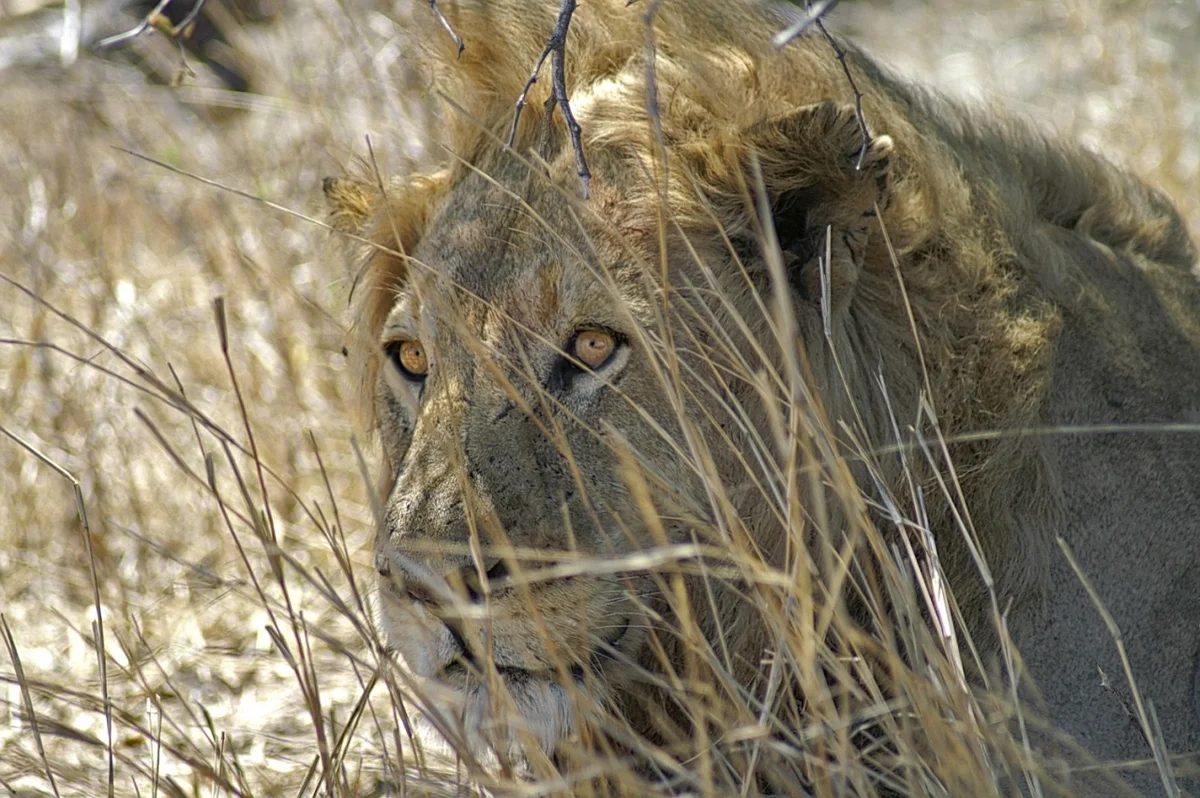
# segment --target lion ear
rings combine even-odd
[[[854,107],[827,101],[803,107],[787,115],[760,122],[743,132],[748,146],[748,175],[758,171],[771,206],[772,224],[792,285],[801,299],[820,303],[826,292],[834,312],[848,306],[865,260],[877,211],[887,206],[889,168],[893,145],[890,137],[865,134]]]
[[[450,186],[450,171],[442,170],[433,173],[416,175],[391,180],[384,187],[348,178],[328,178],[323,182],[332,228],[356,237],[358,270],[353,279],[350,298],[355,308],[354,322],[348,334],[344,351],[351,356],[352,367],[358,372],[362,387],[364,422],[372,423],[371,388],[375,383],[379,361],[379,334],[396,299],[396,293],[408,280],[410,264],[409,257],[419,244],[440,201]]]
[[[336,231],[367,239],[379,249],[410,254],[423,236],[432,209],[449,184],[449,172],[443,171],[392,179],[382,191],[377,185],[350,178],[324,178],[323,185],[331,225]]]
[[[377,203],[379,195],[376,188],[364,182],[347,178],[325,177],[322,184],[331,226],[338,231],[356,235],[362,232],[365,223]]]

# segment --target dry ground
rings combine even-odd
[[[386,170],[420,154],[419,111],[404,106],[403,48],[381,4],[317,0],[291,8],[276,26],[248,29],[242,46],[256,58],[259,96],[244,99],[205,89],[149,87],[131,67],[86,57],[66,72],[52,66],[0,73],[0,400],[0,424],[80,481],[94,552],[90,558],[69,480],[9,438],[0,436],[0,606],[37,709],[45,758],[26,718],[10,652],[0,652],[0,786],[46,794],[45,760],[62,794],[103,795],[107,781],[103,691],[112,698],[117,794],[218,795],[204,769],[217,766],[246,795],[300,795],[317,750],[314,719],[293,668],[267,630],[276,612],[293,661],[299,651],[317,678],[322,732],[331,747],[361,696],[374,656],[318,587],[288,570],[286,597],[275,580],[252,520],[264,505],[252,461],[230,451],[251,446],[214,319],[213,299],[225,297],[231,360],[260,459],[275,472],[263,477],[277,543],[295,565],[328,578],[333,592],[351,602],[352,590],[327,535],[346,547],[359,580],[369,575],[370,512],[352,445],[351,386],[341,354],[348,271],[307,216],[320,217],[320,178],[341,171],[369,135]],[[907,73],[952,92],[1019,110],[1126,163],[1171,193],[1200,234],[1200,12],[1195,3],[1111,0],[894,3],[859,0],[842,4],[831,23]],[[371,710],[344,745],[346,779],[370,784],[396,753],[388,702],[378,689]],[[109,665],[103,684],[96,655],[93,577],[98,585]],[[137,159],[121,149],[137,152],[244,192],[226,191]],[[177,380],[207,427],[162,398]],[[286,604],[313,632],[299,644],[291,634]],[[206,487],[207,453],[222,502]],[[170,743],[160,756],[146,730]],[[231,462],[247,484],[244,499]]]

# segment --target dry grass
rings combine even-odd
[[[352,440],[352,386],[342,355],[348,271],[305,215],[320,217],[320,177],[340,172],[370,133],[377,155],[396,168],[422,152],[391,21],[368,3],[298,6],[273,28],[253,30],[245,46],[259,60],[261,98],[149,87],[127,68],[85,59],[66,74],[50,68],[6,75],[0,83],[0,309],[0,424],[27,444],[0,437],[0,600],[10,648],[0,665],[0,785],[24,795],[56,790],[62,794],[105,795],[111,755],[118,795],[314,795],[324,772],[334,792],[365,795],[380,776],[414,788],[418,775],[391,773],[404,740],[399,704],[381,684],[359,705],[377,664],[350,581],[370,575],[371,510]],[[1018,0],[987,10],[939,0],[914,8],[862,1],[844,4],[832,21],[885,58],[948,89],[996,96],[1128,163],[1171,194],[1187,217],[1200,224],[1200,72],[1200,14],[1181,5],[1104,1],[1043,4]],[[919,710],[914,721],[890,715],[887,723],[916,723],[940,756],[903,787],[918,794],[988,794],[990,770],[1020,772],[1022,752],[980,733],[976,709],[914,677],[898,691]],[[263,199],[260,203],[136,159],[117,148],[141,153]],[[905,639],[934,655],[943,646],[914,621]],[[46,460],[77,478],[92,534],[84,536],[71,482]],[[719,779],[685,783],[693,791],[721,794],[729,785]],[[224,297],[228,362],[214,311],[215,298]],[[898,573],[893,595],[921,592]],[[248,105],[240,114],[213,113],[225,102]],[[846,777],[850,786],[866,784],[865,770]],[[902,740],[921,738],[906,727],[893,729]],[[104,667],[97,656],[99,629],[104,631]],[[642,790],[625,774],[626,793]]]

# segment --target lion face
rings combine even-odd
[[[739,505],[739,496],[762,497],[772,469],[763,397],[778,405],[780,349],[757,222],[732,185],[710,200],[727,206],[720,224],[695,224],[687,231],[654,225],[644,202],[656,189],[624,151],[595,151],[592,199],[580,204],[572,154],[562,147],[546,175],[500,147],[479,156],[474,169],[419,184],[423,190],[376,198],[392,212],[378,213],[374,235],[406,256],[378,255],[371,267],[382,299],[368,321],[375,334],[374,413],[387,466],[380,493],[383,508],[376,548],[381,617],[391,644],[413,675],[427,684],[431,723],[485,760],[519,764],[581,732],[591,719],[624,710],[636,675],[672,666],[682,645],[666,596],[679,586],[635,556],[665,544],[717,542],[729,533],[697,521],[726,510],[737,519],[764,515],[763,503]],[[754,129],[764,151],[805,141],[801,178],[764,158],[773,202],[789,212],[778,217],[777,253],[794,273],[782,288],[801,336],[821,340],[822,312],[813,263],[820,235],[834,260],[828,311],[844,308],[866,240],[865,220],[883,185],[891,140],[877,138],[862,171],[855,166],[861,143],[852,109],[822,102]],[[723,612],[734,617],[745,590],[704,584],[705,632],[753,652],[731,664],[740,677],[754,679],[763,643],[758,625],[747,621],[715,632]],[[745,166],[746,148],[724,147],[725,165],[705,156],[699,168],[727,176]],[[778,560],[784,545],[753,543],[754,555]],[[352,196],[339,202],[347,216],[363,205]],[[680,168],[714,181],[677,153]],[[343,185],[326,186],[335,202]]]
[[[480,104],[468,132],[451,133],[452,164],[437,175],[408,179],[383,192],[345,181],[326,183],[336,225],[383,244],[367,263],[361,327],[367,337],[366,379],[385,460],[376,551],[381,619],[391,646],[420,685],[428,723],[459,752],[471,750],[482,764],[527,765],[617,718],[644,732],[679,739],[694,720],[664,685],[685,668],[712,711],[748,723],[747,684],[759,685],[769,637],[740,564],[716,580],[696,559],[660,553],[736,542],[748,560],[780,567],[797,547],[780,524],[781,439],[782,412],[798,389],[797,341],[833,339],[843,351],[865,339],[894,341],[876,329],[838,325],[855,296],[863,264],[884,248],[868,229],[886,201],[892,140],[883,134],[865,143],[853,105],[826,100],[836,92],[806,77],[784,83],[819,95],[716,110],[758,84],[750,58],[697,62],[713,80],[697,83],[692,65],[658,60],[659,89],[677,99],[662,116],[662,151],[645,116],[640,53],[613,47],[573,91],[572,102],[588,136],[592,197],[581,203],[574,155],[565,127],[530,105],[513,149],[480,132],[509,127],[513,111],[495,87],[526,69],[497,73],[507,56],[478,49],[446,62],[451,75],[487,78],[461,90]],[[805,356],[818,381],[840,386],[841,376],[819,348]],[[601,20],[636,27],[595,41],[641,41],[642,29],[614,5]],[[663,156],[670,181],[660,185],[651,167]]]
[[[621,557],[655,543],[636,492],[642,490],[658,508],[696,504],[685,492],[695,480],[679,453],[679,427],[643,341],[659,330],[644,271],[611,254],[602,264],[595,255],[603,230],[580,231],[561,196],[552,190],[527,199],[489,180],[468,175],[440,201],[382,324],[378,342],[384,358],[373,391],[388,474],[376,550],[381,616],[391,645],[414,675],[431,682],[449,724],[478,734],[472,745],[482,759],[521,762],[530,738],[549,754],[560,739],[579,731],[581,717],[610,703],[613,672],[637,660],[645,639],[648,578],[618,564]],[[525,719],[526,729],[513,729],[513,716]],[[669,524],[657,534],[676,535]]]

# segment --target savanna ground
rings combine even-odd
[[[377,659],[352,623],[358,585],[369,584],[372,514],[354,445],[354,386],[342,355],[350,270],[321,227],[321,179],[367,153],[366,136],[383,171],[399,171],[423,153],[423,113],[403,66],[405,45],[387,3],[318,1],[289,7],[273,25],[247,27],[236,44],[254,59],[255,94],[239,96],[187,82],[177,89],[149,84],[128,61],[84,56],[66,72],[52,63],[0,72],[0,425],[27,445],[0,435],[0,603],[7,646],[0,653],[0,785],[16,794],[104,794],[109,788],[106,703],[111,707],[115,795],[313,795],[320,772],[339,769],[345,794],[365,794],[396,758],[403,722],[381,685],[360,705]],[[829,24],[904,72],[952,93],[1015,109],[1128,165],[1170,194],[1200,232],[1200,8],[1193,2],[895,2],[854,0],[835,10]],[[65,471],[77,478],[91,536],[89,547]],[[229,191],[139,159],[125,149],[237,190]],[[103,621],[105,669],[98,662],[96,593]],[[213,301],[223,297],[228,363]],[[32,700],[38,729],[22,709]],[[360,434],[368,464],[377,455]],[[268,556],[271,534],[283,556]]]

